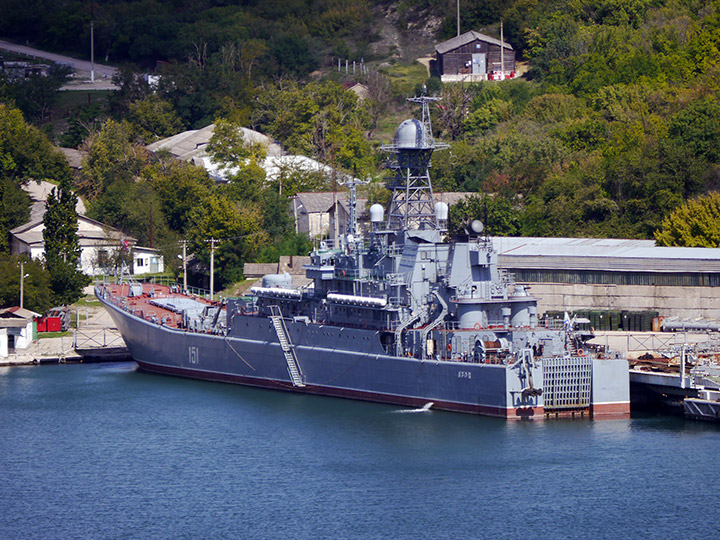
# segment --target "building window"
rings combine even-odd
[[[137,261],[137,266],[139,267],[143,267],[144,265],[144,259],[140,258],[138,258]]]
[[[627,272],[568,270],[534,269],[512,269],[515,275],[516,280],[522,282],[585,284],[616,285],[647,286],[703,287],[720,287],[720,273],[683,273]]]

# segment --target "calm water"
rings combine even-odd
[[[720,508],[720,427],[671,418],[647,417],[623,421],[561,421],[518,423],[450,413],[400,413],[396,407],[290,394],[137,373],[133,363],[0,368],[0,539],[189,539],[202,538],[313,539],[317,538],[418,539],[508,538],[517,539],[682,539],[719,538]]]

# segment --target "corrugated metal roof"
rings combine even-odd
[[[14,306],[6,308],[0,310],[0,318],[11,317],[26,319],[30,319],[36,317],[40,317],[40,314],[30,310],[26,308],[22,308],[18,306]]]
[[[346,192],[304,192],[296,194],[298,209],[301,205],[308,213],[323,213],[328,212],[330,208],[336,201],[340,202],[348,198],[349,194]]]
[[[474,196],[478,196],[478,192],[436,192],[432,194],[435,202],[443,202],[449,205],[453,205],[467,198]]]
[[[654,272],[712,273],[720,273],[720,248],[658,247],[653,240],[594,239],[582,238],[539,238],[493,237],[493,244],[499,255],[500,265],[508,268],[570,270],[584,270]]]
[[[269,274],[273,274],[278,272],[278,263],[245,263],[244,266],[243,272],[246,278],[253,277],[260,277]]]
[[[444,54],[450,51],[458,48],[468,43],[478,40],[494,44],[505,48],[506,49],[513,50],[512,46],[506,42],[504,43],[499,40],[472,30],[467,32],[436,45],[435,50],[440,54]]]
[[[94,245],[99,241],[113,242],[116,243],[121,240],[127,240],[129,244],[133,245],[137,243],[137,239],[123,233],[119,230],[86,217],[78,214],[78,229],[77,233],[81,245]],[[34,220],[15,228],[10,231],[11,235],[24,243],[28,245],[44,245],[43,231],[44,227],[42,218]]]
[[[196,157],[200,157],[207,156],[206,147],[214,133],[215,123],[198,130],[189,130],[155,142],[147,146],[148,150],[155,152],[156,150],[164,149],[168,151],[179,159],[189,161]],[[268,156],[279,156],[282,152],[280,146],[269,137],[258,132],[247,128],[241,127],[242,134],[245,141],[249,143],[254,143],[263,144],[266,148]]]

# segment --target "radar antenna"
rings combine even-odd
[[[395,176],[390,187],[393,193],[388,213],[386,226],[388,230],[431,229],[440,229],[436,214],[429,169],[431,165],[431,157],[434,150],[449,148],[448,144],[435,142],[432,133],[429,104],[440,100],[440,97],[431,97],[424,94],[420,96],[408,98],[408,101],[421,104],[422,110],[421,120],[413,119],[402,122],[398,128],[396,137],[391,144],[381,146],[382,150],[396,154],[396,160],[388,167],[395,170]]]

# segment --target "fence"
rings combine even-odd
[[[80,329],[75,329],[73,336],[73,348],[77,350],[83,350],[103,348],[124,348],[125,344],[119,332],[116,328],[86,328]]]

